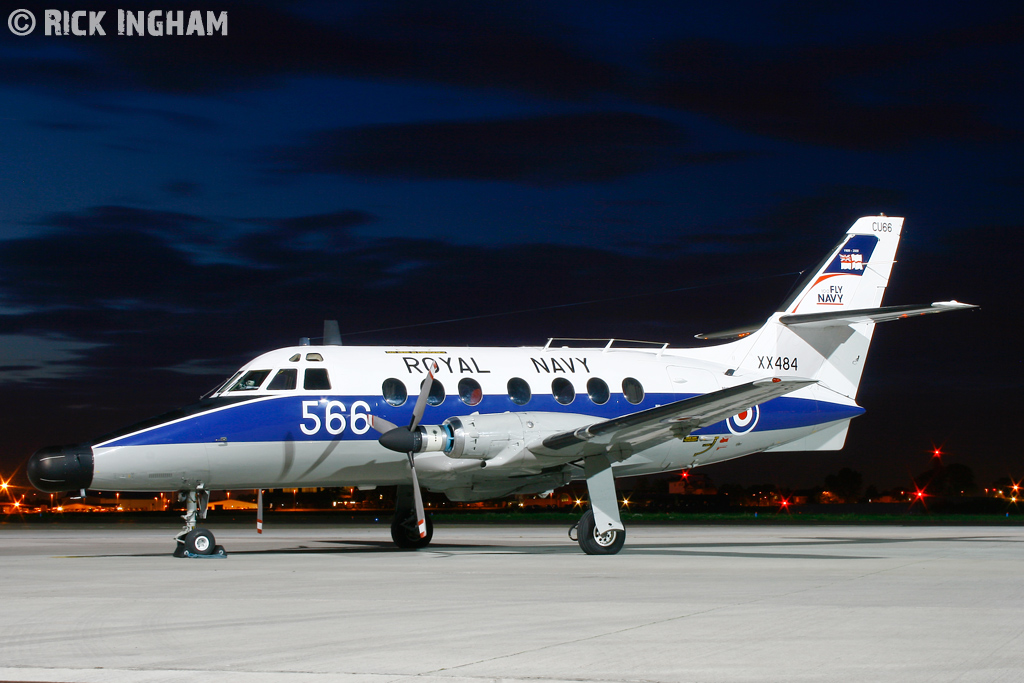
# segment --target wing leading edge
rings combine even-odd
[[[711,425],[754,406],[813,384],[816,380],[797,378],[766,378],[585,426],[575,430],[552,435],[529,447],[537,455],[567,460],[610,452],[619,448],[631,454],[677,438],[682,438],[694,430]]]

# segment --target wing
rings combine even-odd
[[[664,443],[674,438],[682,438],[694,430],[708,426],[757,405],[815,383],[817,380],[767,378],[589,425],[575,430],[552,435],[528,448],[537,455],[564,462],[605,452],[620,450],[624,456]]]

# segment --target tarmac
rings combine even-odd
[[[224,559],[173,559],[172,527],[165,525],[0,525],[0,681],[94,682],[165,681],[399,683],[749,681],[1024,681],[1024,527],[779,526],[632,526],[619,556],[585,556],[561,526],[437,526],[431,547],[417,552],[393,549],[386,525],[269,527],[261,537],[248,527],[209,525],[230,554]]]

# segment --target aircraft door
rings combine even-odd
[[[674,393],[691,394],[702,394],[720,390],[721,386],[715,374],[705,369],[678,365],[671,365],[666,367],[671,383],[670,391]]]

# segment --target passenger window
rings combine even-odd
[[[594,377],[587,381],[587,388],[589,397],[592,402],[598,405],[603,405],[610,399],[610,391],[606,382],[600,378]]]
[[[524,405],[530,401],[532,394],[529,384],[524,380],[520,378],[512,378],[507,382],[507,387],[509,398],[517,405]]]
[[[428,405],[437,406],[442,404],[446,395],[445,390],[441,382],[434,378],[427,400]],[[422,388],[423,384],[422,381],[420,387]]]
[[[630,377],[626,377],[622,383],[622,388],[623,394],[628,402],[632,404],[638,404],[643,401],[645,395],[644,390],[639,381]]]
[[[575,391],[573,385],[569,380],[560,377],[552,381],[552,394],[558,403],[564,405],[568,405],[572,403],[575,397]]]
[[[321,354],[317,353],[306,353],[306,360],[309,361],[322,362],[323,358]]]
[[[303,388],[307,390],[331,390],[331,385],[327,369],[323,368],[306,368],[304,375],[304,381]]]
[[[291,368],[279,370],[273,379],[267,387],[267,390],[295,390],[297,383],[297,369]]]
[[[263,382],[270,373],[270,370],[249,370],[229,391],[253,391],[258,390]]]
[[[463,378],[458,385],[459,395],[462,402],[469,406],[475,406],[481,402],[483,396],[481,387],[477,381],[471,378]]]
[[[407,390],[403,382],[395,378],[389,378],[384,381],[382,385],[382,394],[387,403],[396,407],[401,406],[406,402],[408,395]]]

